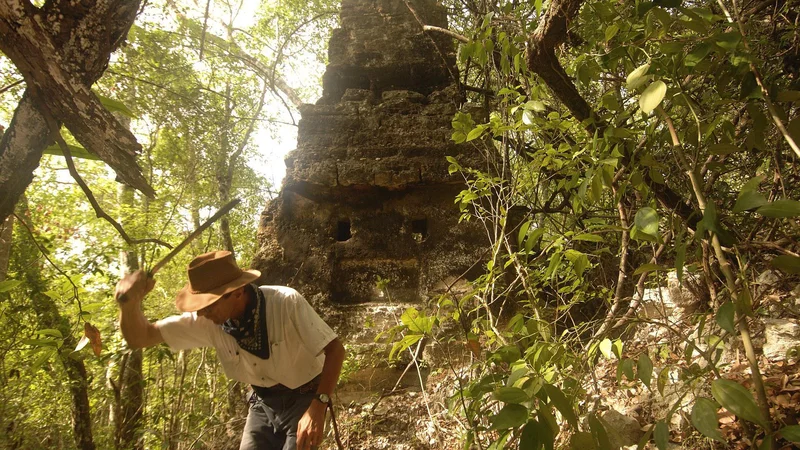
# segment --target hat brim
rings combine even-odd
[[[189,282],[178,292],[175,302],[178,309],[183,312],[193,312],[204,308],[214,303],[222,296],[254,281],[261,275],[261,271],[251,269],[243,271],[240,277],[230,282],[206,292],[196,293],[192,292]]]

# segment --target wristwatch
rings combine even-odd
[[[320,402],[326,405],[329,404],[331,400],[328,394],[322,393],[318,393],[315,398]]]

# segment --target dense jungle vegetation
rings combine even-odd
[[[800,3],[796,0],[643,1],[579,0],[446,0],[451,34],[457,46],[458,84],[469,105],[453,118],[453,141],[478,146],[487,158],[485,167],[472,169],[451,158],[451,174],[464,178],[465,188],[454,202],[466,219],[484,224],[489,257],[468,295],[444,295],[405,315],[393,354],[425,339],[466,345],[474,356],[469,368],[451,367],[455,389],[448,403],[462,449],[611,448],[609,432],[597,416],[602,399],[615,391],[644,391],[669,401],[666,410],[652,414],[641,442],[664,450],[681,441],[686,448],[789,448],[800,440],[797,409],[780,402],[768,374],[775,370],[757,346],[762,318],[780,317],[796,320],[800,312],[787,295],[767,295],[754,283],[764,271],[775,270],[791,291],[800,274]],[[228,248],[246,263],[255,251],[255,218],[273,189],[256,168],[258,142],[297,118],[296,106],[317,98],[328,34],[336,26],[338,3],[332,0],[261,2],[254,22],[237,25],[238,5],[221,0],[205,3],[148,2],[92,90],[143,145],[138,160],[147,183],[159,194],[153,200],[115,182],[107,167],[64,131],[64,144],[47,147],[35,176],[4,223],[0,252],[0,447],[9,448],[220,448],[236,436],[243,388],[226,380],[210,351],[173,354],[163,347],[142,351],[127,350],[115,326],[117,311],[109,293],[122,272],[148,265],[218,207],[236,196],[247,200],[225,220],[160,273],[157,288],[146,301],[151,318],[172,312],[172,295],[184,282],[183,269],[190,255],[208,248]],[[638,314],[646,289],[666,284],[670,276],[691,285],[701,305],[681,321]],[[6,129],[26,87],[20,71],[6,58],[0,66],[0,121]],[[676,414],[688,415],[694,435],[679,440],[670,418]],[[631,338],[641,325],[663,333],[656,343]],[[72,159],[93,195],[72,180]],[[743,364],[734,364],[722,354],[741,349]],[[109,220],[95,219],[95,207],[103,208]],[[597,381],[609,372],[613,389]],[[309,81],[291,86],[300,75]]]

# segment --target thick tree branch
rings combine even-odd
[[[69,72],[62,55],[58,50],[51,37],[37,20],[38,10],[24,0],[1,0],[0,5],[0,48],[12,61],[23,76],[29,88],[44,100],[46,98],[48,109],[65,124],[79,142],[113,168],[121,180],[149,196],[156,194],[144,178],[136,161],[136,155],[141,148],[132,133],[120,124],[76,74]]]
[[[28,3],[28,9],[33,9],[40,24],[51,37],[61,61],[82,84],[90,86],[101,76],[107,65],[110,53],[121,44],[141,5],[139,0],[110,0],[99,8],[94,1],[82,2],[48,2],[40,9],[32,8]],[[39,110],[40,105],[33,95],[33,90],[28,89],[18,105],[8,129],[0,141],[0,219],[7,217],[33,177],[33,172],[38,165],[42,152],[51,142],[48,126]],[[15,41],[2,38],[2,44],[16,45]],[[22,5],[5,0],[4,5],[11,3]]]
[[[529,35],[527,61],[529,69],[540,77],[556,96],[570,111],[575,118],[579,121],[592,133],[598,130],[602,131],[607,125],[597,117],[592,108],[580,93],[561,65],[554,50],[566,40],[569,24],[577,14],[584,0],[553,0],[548,9],[541,17],[536,29]],[[656,183],[650,178],[649,173],[645,172],[643,178],[658,200],[666,209],[673,210],[693,229],[702,216],[683,197],[666,185]],[[624,154],[622,163],[626,166],[630,166],[630,155]]]

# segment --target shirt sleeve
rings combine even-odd
[[[180,315],[174,315],[157,321],[156,325],[165,341],[172,350],[186,350],[201,347],[208,347],[213,346],[209,325],[213,325],[213,323],[207,319],[199,317],[194,313],[187,312]]]
[[[296,328],[303,345],[314,355],[319,355],[330,342],[338,337],[336,334],[320,317],[303,296],[299,293],[295,291],[289,297],[289,310],[292,323]]]

